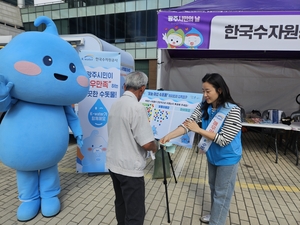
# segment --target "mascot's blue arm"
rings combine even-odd
[[[78,118],[73,109],[71,106],[64,106],[64,108],[66,116],[68,123],[69,126],[73,133],[73,134],[77,141],[78,146],[81,147],[82,147],[83,143],[83,139],[82,141],[83,135],[81,127],[79,118]]]
[[[7,85],[5,79],[3,75],[0,75],[0,112],[4,112],[8,110],[11,106],[12,104],[16,103],[16,100],[11,98],[10,92],[13,87],[14,86],[12,82],[8,82]]]

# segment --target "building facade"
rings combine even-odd
[[[18,6],[22,7],[27,6],[34,5],[34,0],[2,0],[0,1],[5,2],[14,6]]]
[[[21,14],[19,9],[16,5],[10,4],[5,1],[0,1],[0,47],[4,47],[2,46],[8,41],[7,37],[9,36],[10,38],[15,36],[19,34],[20,33],[24,32]]]
[[[25,31],[31,31],[39,29],[43,31],[43,27],[35,28],[33,22],[38,16],[43,15],[50,17],[55,23],[58,29],[59,34],[71,34],[90,33],[98,37],[103,40],[112,44],[119,48],[128,52],[132,55],[135,60],[135,69],[140,70],[149,75],[149,89],[156,89],[157,53],[157,11],[161,9],[166,9],[180,6],[191,2],[194,0],[66,0],[59,3],[53,3],[54,1],[49,0],[49,3],[45,2],[44,4],[21,7],[21,13]]]

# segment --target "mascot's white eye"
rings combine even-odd
[[[72,63],[70,63],[69,68],[72,73],[75,73],[76,71],[76,66]]]
[[[52,64],[53,62],[51,57],[49,56],[45,56],[43,59],[43,63],[47,66],[53,65]]]

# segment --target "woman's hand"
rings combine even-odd
[[[168,135],[165,136],[158,141],[162,144],[166,144],[165,143],[170,141],[170,137],[169,139]]]
[[[191,131],[198,133],[198,132],[200,128],[198,124],[193,120],[189,119],[188,119],[184,121],[183,125]]]
[[[169,133],[159,140],[160,143],[163,144],[164,144],[170,141],[170,140],[180,136],[184,134],[185,134],[185,128],[181,127],[183,126],[178,126],[177,128]]]

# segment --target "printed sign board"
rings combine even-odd
[[[142,99],[140,101],[147,109],[149,121],[151,125],[155,139],[160,139],[168,133],[173,130],[181,124],[184,120],[190,116],[196,107],[202,100],[203,95],[199,93],[176,92],[172,91],[164,91],[146,90],[143,95]],[[194,137],[194,132],[190,132],[180,137],[175,138],[169,142],[175,144],[189,148],[192,148]]]

